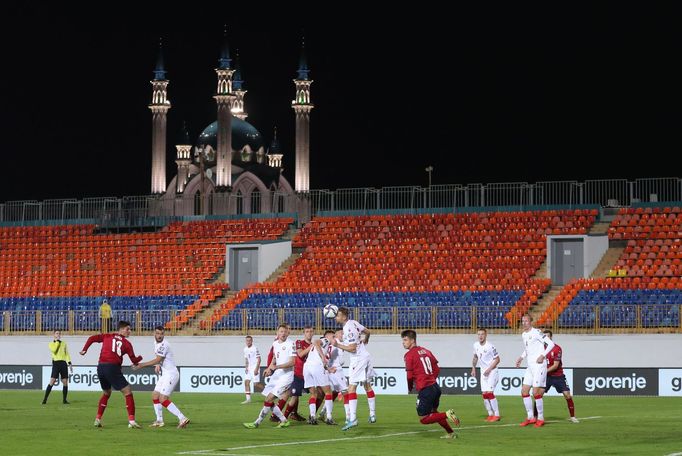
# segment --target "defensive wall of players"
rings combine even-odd
[[[674,334],[608,335],[590,336],[557,334],[554,339],[563,347],[565,370],[568,384],[576,395],[649,395],[682,396],[682,352],[669,349],[680,345],[682,337]],[[170,337],[180,368],[179,392],[243,393],[243,338],[235,336],[215,337]],[[50,375],[48,337],[15,337],[0,337],[0,351],[4,354],[0,371],[0,389],[43,389]],[[419,342],[433,350],[443,367],[439,381],[445,394],[479,394],[480,390],[477,379],[470,375],[474,337],[465,335],[426,335],[419,335]],[[374,387],[378,394],[407,394],[407,389],[399,336],[377,335],[371,338],[370,346],[377,374]],[[500,382],[495,393],[499,395],[519,395],[523,370],[511,367],[522,349],[519,335],[491,335],[491,339],[498,349],[502,360],[500,367]],[[81,336],[66,337],[74,363],[74,372],[70,380],[70,391],[98,391],[99,387],[96,371],[97,353],[93,352],[82,358],[76,353],[86,339]],[[156,373],[150,368],[134,372],[124,367],[124,374],[136,390],[151,391],[156,381]],[[148,359],[152,358],[151,337],[131,337],[138,352]],[[264,354],[272,341],[272,336],[254,336],[254,343]]]

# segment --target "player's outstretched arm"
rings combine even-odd
[[[133,365],[132,369],[134,370],[138,370],[147,367],[162,364],[165,358],[157,355],[154,359],[144,363],[138,364]]]
[[[92,344],[96,342],[101,344],[104,340],[104,338],[103,334],[95,334],[97,335],[90,336],[87,340],[85,344],[80,352],[81,355],[85,355]]]

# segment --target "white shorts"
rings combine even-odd
[[[488,376],[481,375],[480,382],[481,388],[481,392],[494,392],[494,391],[499,380],[499,374],[498,369],[493,369]]]
[[[353,385],[357,385],[371,380],[375,375],[372,367],[370,357],[351,357],[349,365],[349,383]]]
[[[303,369],[304,381],[304,388],[328,386],[331,384],[327,373],[324,369],[322,365],[318,365],[310,366],[310,368],[306,362]]]
[[[249,368],[247,373],[245,373],[244,381],[248,381],[247,380],[252,382],[253,383],[259,383],[260,381],[260,371],[256,374],[253,373],[253,369]]]
[[[333,392],[334,391],[339,392],[347,391],[348,387],[348,381],[345,375],[342,367],[338,367],[335,373],[328,373]]]
[[[262,394],[267,397],[270,393],[271,394],[281,399],[290,388],[294,378],[293,369],[288,372],[281,370],[276,370],[274,374],[270,378],[270,380],[263,390]]]
[[[523,381],[523,385],[529,385],[527,386],[546,388],[547,367],[546,363],[539,364],[535,363],[527,367],[524,376]]]
[[[175,388],[179,380],[179,373],[177,369],[172,371],[163,371],[156,384],[154,390],[155,391],[165,396],[170,396]]]

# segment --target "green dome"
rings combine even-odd
[[[237,151],[241,150],[248,144],[254,152],[263,146],[263,140],[261,135],[257,129],[249,123],[233,116],[232,117],[232,149]],[[215,121],[205,128],[199,136],[197,143],[198,146],[210,145],[215,150],[217,150],[217,135],[218,123]]]

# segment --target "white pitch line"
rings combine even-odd
[[[664,456],[682,456],[682,452],[675,452],[677,453],[672,453]]]
[[[214,455],[219,454],[225,456],[225,451],[235,451],[249,449],[286,446],[324,443],[333,442],[337,442],[354,440],[371,439],[409,435],[433,432],[441,432],[441,429],[429,429],[431,430],[415,431],[378,435],[374,435],[329,439],[310,441],[283,442],[277,443],[253,445],[220,449],[197,450],[191,451],[178,452],[175,454],[188,455]],[[519,426],[518,422],[509,424],[466,426],[459,428],[461,430],[484,429],[493,429],[503,427]],[[589,417],[582,417],[581,420],[590,420],[603,418],[601,416],[593,416]],[[549,420],[545,423],[556,423],[563,422],[563,420]],[[678,456],[682,456],[681,452]],[[220,451],[222,453],[215,453]]]

